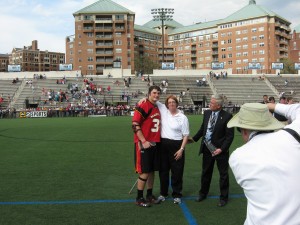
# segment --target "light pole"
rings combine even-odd
[[[161,21],[162,37],[162,64],[164,61],[164,37],[165,25],[164,21],[169,21],[173,20],[174,9],[172,8],[157,8],[155,9],[151,9],[151,13],[153,16],[153,20],[156,21]]]

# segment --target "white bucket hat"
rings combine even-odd
[[[243,105],[242,106],[239,112],[228,122],[227,127],[230,128],[235,127],[259,131],[265,131],[276,130],[280,129],[284,127],[284,124],[280,122],[272,116],[268,109],[267,105],[259,103],[247,103]]]

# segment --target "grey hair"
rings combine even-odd
[[[217,95],[212,95],[211,98],[215,99],[217,104],[221,106],[222,108],[224,101],[223,96],[221,95],[215,94]]]

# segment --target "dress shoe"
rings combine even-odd
[[[206,200],[206,196],[204,195],[199,195],[196,199],[195,201],[198,202],[200,202],[204,200],[205,198]]]
[[[222,207],[226,205],[227,203],[227,201],[225,200],[220,200],[218,204],[218,207]]]

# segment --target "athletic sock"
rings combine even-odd
[[[152,193],[152,191],[154,189],[151,188],[152,189],[147,189],[147,197],[154,195]]]
[[[137,190],[137,199],[143,198],[143,190]]]

